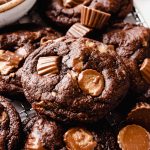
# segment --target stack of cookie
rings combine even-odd
[[[140,26],[122,22],[128,13],[132,11],[132,0],[48,0],[43,2],[39,0],[39,4],[43,9],[39,11],[45,20],[54,26],[55,30],[49,27],[43,27],[33,24],[13,26],[9,31],[1,33],[0,38],[0,95],[0,109],[0,149],[12,150],[16,149],[35,150],[120,150],[150,150],[150,44],[150,29]],[[21,123],[19,115],[9,100],[10,97],[21,99],[25,96],[26,102],[29,102],[32,108],[36,113],[34,117],[27,119]]]

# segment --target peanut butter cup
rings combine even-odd
[[[89,33],[90,35],[90,31],[91,33],[93,29],[87,27],[79,23],[75,23],[75,24],[71,26],[69,30],[67,31],[66,35],[71,36],[78,38],[81,37],[86,37]]]
[[[134,123],[139,125],[143,127],[149,131],[150,131],[150,104],[142,102],[141,103],[137,103],[135,107],[136,108],[134,108],[130,111],[128,115],[127,120],[128,121],[131,123]]]
[[[119,132],[118,137],[118,141],[119,145],[122,150],[149,150],[150,146],[150,134],[147,130],[140,126],[136,125],[132,124],[134,125],[129,125],[125,127]]]

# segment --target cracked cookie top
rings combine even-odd
[[[142,26],[133,25],[131,24],[126,24],[123,23],[119,24],[115,24],[107,33],[103,35],[102,41],[106,44],[113,44],[119,56],[121,56],[123,60],[126,65],[130,75],[131,85],[131,89],[134,94],[138,95],[142,94],[147,91],[150,87],[150,75],[149,71],[150,59],[150,44],[149,46],[150,40],[150,31],[149,29]],[[150,93],[149,96],[150,98]]]
[[[126,72],[126,69],[122,61],[111,46],[106,45],[97,41],[85,38],[79,38],[79,39],[67,37],[63,37],[59,39],[41,47],[31,54],[27,59],[23,67],[22,80],[24,91],[27,98],[32,105],[33,108],[40,113],[62,121],[70,120],[77,121],[96,121],[101,118],[109,111],[117,105],[124,96],[128,88],[128,76]]]

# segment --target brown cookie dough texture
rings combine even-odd
[[[126,17],[127,14],[132,11],[133,4],[132,0],[92,0],[89,6],[91,8],[99,10],[104,12],[107,13],[111,14],[113,19],[118,19]]]
[[[143,62],[141,66],[140,71],[142,75],[142,76],[149,85],[150,83],[150,58],[146,58]]]
[[[130,24],[125,24],[121,23],[123,24],[115,24],[103,37],[103,42],[106,44],[111,44],[115,46],[117,54],[121,56],[123,60],[126,65],[130,75],[131,86],[131,90],[134,94],[139,95],[140,95],[147,92],[146,91],[150,88],[149,81],[149,70],[150,44],[149,46],[150,40],[150,31],[149,29],[142,26],[138,26]]]
[[[17,149],[17,144],[19,143],[20,131],[20,120],[19,116],[17,112],[10,102],[7,101],[9,100],[1,96],[0,97],[0,149],[15,150]]]
[[[34,51],[34,49],[39,47],[43,42],[42,38],[44,37],[51,40],[55,39],[60,36],[59,34],[50,28],[42,28],[37,26],[33,31],[29,30],[25,28],[21,30],[13,31],[6,33],[0,35],[0,83],[0,93],[3,94],[8,94],[8,91],[10,94],[17,93],[23,93],[22,88],[20,80],[21,72],[21,68],[26,58],[30,53]]]
[[[42,118],[37,118],[39,119],[36,119],[31,128],[26,140],[24,149],[27,150],[33,149],[36,150],[40,150],[55,149],[59,149],[63,147],[63,138],[62,140],[63,135],[61,127],[54,122],[52,121],[48,121]]]
[[[58,120],[65,121],[78,121],[89,122],[96,121],[103,117],[111,110],[118,105],[120,101],[124,96],[128,88],[128,76],[126,72],[126,68],[119,57],[114,50],[112,46],[108,46],[100,42],[85,38],[79,38],[79,39],[68,37],[64,37],[57,40],[38,49],[29,56],[26,61],[23,67],[22,78],[22,82],[25,94],[32,106],[38,113],[43,114]],[[41,59],[45,61],[41,63]],[[41,65],[39,68],[39,61]],[[45,71],[45,65],[47,69]],[[43,69],[41,74],[41,68]],[[52,68],[55,67],[54,71]]]
[[[119,145],[122,150],[149,150],[150,148],[150,134],[147,130],[140,126],[136,125],[132,124],[134,125],[129,125],[125,127],[121,130],[120,131],[118,135],[118,141]]]

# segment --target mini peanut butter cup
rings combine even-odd
[[[48,57],[40,57],[38,61],[37,68],[38,74],[41,75],[46,75],[57,74],[59,72],[58,69],[58,58],[60,57],[56,56],[50,56]]]
[[[13,52],[9,51],[6,51],[0,50],[0,74],[3,75],[7,75],[13,71],[14,69],[18,68],[19,65],[23,58]]]
[[[91,95],[92,96],[99,96],[102,92],[104,88],[104,79],[102,75],[103,74],[101,74],[95,70],[89,69],[87,69],[83,71],[79,74],[78,81],[80,88],[86,93]]]
[[[83,25],[79,23],[76,23],[72,26],[71,27],[66,34],[66,35],[75,37],[79,38],[80,37],[84,37],[89,33],[93,30],[92,29],[84,26],[85,25]]]
[[[64,140],[66,144],[67,149],[70,150],[95,150],[93,149],[97,146],[97,142],[94,139],[91,133],[88,131],[84,129],[80,128],[73,128],[69,130],[65,133],[64,138]]]
[[[133,124],[134,125],[129,125],[125,127],[121,130],[120,131],[118,135],[118,143],[121,149],[124,150],[149,150],[150,148],[150,134],[147,130],[140,126]]]
[[[140,69],[142,75],[145,80],[149,85],[150,83],[150,58],[146,58],[143,63]]]
[[[140,125],[145,128],[149,131],[150,131],[150,104],[144,103],[140,102],[142,103],[138,103],[135,108],[134,107],[128,115],[127,120],[132,123],[134,123]]]
[[[82,6],[81,13],[81,24],[82,24],[89,27],[94,28],[101,29],[108,21],[111,15],[108,13],[104,13],[106,12],[101,11],[91,8],[84,6]]]

